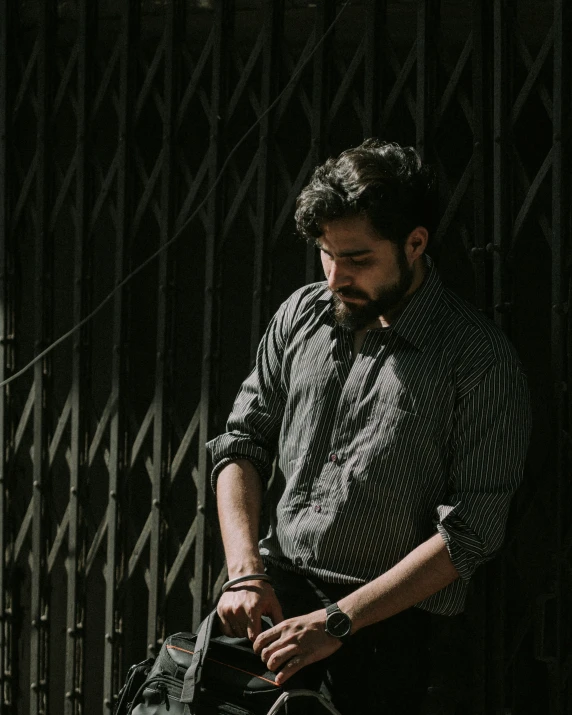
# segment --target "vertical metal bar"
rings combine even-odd
[[[314,54],[313,65],[313,79],[311,137],[311,152],[313,167],[317,166],[324,157],[326,139],[324,135],[324,129],[327,111],[329,81],[328,66],[328,55],[330,51],[332,34],[330,34]],[[317,4],[314,31],[314,42],[317,43],[323,36],[327,28],[333,19],[335,10],[335,0],[320,0]],[[311,243],[306,246],[306,266],[305,283],[316,281],[316,249]]]
[[[380,103],[383,87],[383,70],[382,53],[385,43],[383,39],[386,35],[385,24],[387,13],[387,0],[369,0],[365,10],[365,46],[364,61],[365,65],[364,80],[364,115],[363,138],[369,138],[379,133]]]
[[[488,703],[488,711],[493,712],[503,712],[505,696],[505,637],[504,606],[506,599],[505,559],[499,558],[490,565],[489,570],[488,588],[487,631],[489,636],[487,640],[487,647],[489,674],[487,681]]]
[[[484,625],[486,621],[485,594],[485,584],[483,570],[476,576],[473,587],[475,595],[474,606],[469,612],[470,631],[471,635],[470,643],[472,668],[471,673],[472,686],[471,698],[472,708],[471,715],[489,715],[486,706],[486,661],[485,657],[486,641],[484,630]]]
[[[205,445],[209,434],[213,333],[213,321],[215,313],[214,292],[216,247],[218,243],[223,205],[223,191],[220,184],[210,195],[207,208],[208,228],[206,234],[203,339],[203,351],[201,385],[199,442],[197,498],[195,564],[193,595],[193,629],[202,621],[203,602],[205,591],[204,575],[205,569],[206,533],[205,507],[209,477],[207,472],[208,460]],[[224,137],[223,129],[226,118],[226,89],[228,77],[228,66],[234,9],[234,0],[223,0],[215,4],[215,23],[212,56],[213,62],[209,157],[209,186],[213,185],[220,169]]]
[[[46,462],[46,382],[45,377],[49,357],[34,366],[34,383],[35,387],[33,429],[33,511],[31,579],[31,620],[30,675],[31,683],[30,712],[35,715],[47,711],[48,658],[47,653],[46,618],[44,594],[46,535],[44,527],[44,490],[48,488]],[[48,114],[50,85],[49,81],[51,2],[44,2],[40,16],[38,35],[37,88],[37,129],[36,212],[34,316],[35,354],[41,352],[49,340],[48,320],[50,316],[49,283],[49,266],[48,203],[49,199]]]
[[[270,232],[270,223],[273,209],[272,202],[273,193],[272,188],[272,123],[270,115],[266,114],[260,122],[257,186],[257,223],[254,258],[254,271],[251,334],[250,353],[251,364],[254,364],[256,352],[260,337],[261,325],[262,305],[267,305],[270,290],[269,273],[265,268],[265,244]],[[270,105],[277,86],[278,72],[278,64],[284,7],[284,0],[265,4],[263,30],[264,34],[262,80],[260,110],[263,114]]]
[[[12,136],[13,121],[11,109],[13,94],[13,62],[17,32],[16,15],[10,2],[2,5],[2,17],[0,32],[0,46],[4,48],[0,58],[0,257],[1,264],[0,313],[2,323],[0,327],[0,380],[4,380],[15,369],[15,349],[14,332],[15,310],[15,286],[14,271],[16,240],[10,225],[12,204],[8,181],[12,167],[11,154],[8,150]],[[0,393],[0,455],[0,498],[2,502],[0,509],[0,677],[0,702],[4,704],[8,713],[15,711],[15,701],[18,691],[18,639],[15,633],[15,615],[19,619],[19,595],[14,574],[14,529],[6,529],[13,518],[10,502],[7,498],[7,480],[14,456],[14,432],[12,412],[13,386],[8,386]]]
[[[570,63],[572,59],[569,46],[571,23],[570,3],[560,0],[554,0],[554,61],[553,84],[553,135],[552,200],[552,301],[553,307],[551,331],[552,353],[552,369],[555,382],[555,395],[557,438],[556,546],[557,559],[555,565],[556,604],[555,663],[551,674],[552,682],[551,704],[554,715],[563,715],[567,709],[564,700],[566,690],[563,675],[564,643],[570,648],[570,627],[566,628],[565,608],[564,603],[570,603],[570,595],[567,587],[564,540],[565,527],[568,522],[570,473],[566,467],[568,446],[564,442],[567,424],[567,402],[566,327],[566,312],[567,288],[565,281],[565,266],[570,246],[570,211],[567,199],[570,195],[570,166],[569,153],[563,145],[563,138],[570,125]]]
[[[165,580],[164,575],[165,564],[161,556],[161,513],[162,485],[165,468],[165,443],[166,439],[164,417],[165,385],[165,359],[167,335],[168,254],[166,250],[159,255],[158,264],[157,325],[154,409],[152,512],[150,543],[150,592],[147,629],[147,638],[149,655],[154,655],[160,623],[158,623],[159,607]],[[175,77],[175,45],[177,33],[179,3],[175,0],[167,5],[165,30],[162,165],[160,246],[165,246],[170,237],[173,223],[172,170],[174,149],[173,142],[173,132]]]
[[[113,302],[111,375],[111,399],[114,409],[110,422],[109,495],[107,510],[107,538],[105,615],[104,688],[103,715],[109,715],[114,705],[114,697],[120,681],[121,624],[117,609],[117,587],[120,580],[123,562],[119,555],[120,513],[118,499],[125,462],[123,438],[124,427],[123,392],[124,362],[124,292],[122,288],[115,294]],[[134,88],[135,56],[133,47],[138,28],[138,4],[132,0],[123,0],[121,7],[122,25],[118,112],[117,183],[116,229],[114,263],[114,281],[117,286],[123,279],[126,247],[128,240],[130,220],[129,209],[130,166],[129,162],[132,133],[132,108],[134,104]]]
[[[435,100],[436,83],[435,79],[436,69],[436,35],[439,24],[440,10],[440,0],[419,0],[417,15],[417,91],[416,108],[416,147],[422,158],[428,159],[430,152],[428,146],[432,137],[433,115]]]
[[[509,90],[508,75],[508,39],[507,34],[509,7],[504,0],[494,4],[493,95],[493,128],[494,138],[493,161],[493,241],[489,249],[493,255],[493,304],[495,308],[495,319],[503,329],[507,329],[507,314],[509,306],[504,296],[502,276],[502,256],[510,242],[508,206],[508,183],[509,177],[506,164],[511,139],[506,121],[510,114],[508,110],[508,94]]]
[[[71,420],[71,449],[67,573],[67,632],[65,686],[65,715],[73,715],[81,710],[79,703],[82,691],[82,674],[83,630],[77,624],[84,621],[79,584],[84,547],[80,530],[80,494],[85,477],[84,430],[83,410],[85,373],[83,344],[86,331],[83,329],[74,333],[72,351]],[[85,300],[84,275],[84,249],[86,226],[86,155],[87,105],[89,93],[88,80],[88,43],[89,21],[88,0],[81,0],[78,7],[78,34],[76,40],[78,44],[77,74],[76,133],[76,177],[75,216],[76,224],[73,299],[73,321],[76,325],[82,319]]]
[[[7,66],[9,54],[8,47],[9,3],[3,3],[0,9],[0,47],[5,48],[0,54],[0,383],[7,377],[7,362],[8,292],[6,286],[8,278],[7,273],[7,253],[9,249],[7,177],[8,165],[7,140],[8,128],[8,77]],[[6,440],[6,410],[7,388],[0,388],[0,466],[0,702],[10,704],[11,694],[6,676],[9,671],[7,666],[10,660],[8,649],[10,641],[7,632],[11,625],[7,609],[6,597],[8,588],[7,569],[7,550],[8,536],[6,531],[7,517],[7,503],[5,497],[5,482],[7,449]]]
[[[487,247],[492,254],[493,288],[493,304],[495,308],[495,319],[506,329],[503,294],[504,294],[501,257],[506,245],[509,222],[507,191],[508,175],[506,161],[510,139],[506,119],[511,114],[507,110],[509,100],[508,67],[507,57],[508,45],[506,33],[507,23],[507,8],[504,0],[493,5],[493,202],[492,244]],[[487,621],[482,630],[486,633],[485,648],[488,654],[486,671],[487,697],[486,706],[488,710],[495,711],[502,706],[504,699],[504,648],[503,627],[500,603],[504,602],[504,565],[502,561],[492,565],[487,574],[485,585],[489,598],[489,607],[486,612]]]
[[[484,43],[486,16],[488,16],[488,6],[479,0],[473,0],[472,15],[472,36],[473,40],[472,63],[473,132],[473,217],[474,243],[473,251],[474,260],[476,304],[482,311],[486,310],[487,302],[485,255],[488,234],[487,225],[488,216],[486,196],[485,159],[485,135],[484,128],[488,113],[485,104],[486,99],[484,91],[485,53]]]
[[[473,133],[474,207],[473,211],[475,272],[476,305],[483,310],[487,305],[487,289],[485,259],[486,238],[489,233],[490,219],[486,209],[489,203],[486,198],[487,184],[485,172],[485,152],[487,148],[485,132],[488,96],[485,92],[485,70],[491,63],[490,55],[485,58],[485,38],[492,28],[492,19],[488,5],[480,0],[474,0],[472,10],[473,55],[472,59]],[[473,667],[472,672],[472,689],[473,715],[485,715],[489,712],[487,698],[487,655],[489,647],[486,628],[487,620],[487,573],[484,569],[476,578],[476,606],[473,613],[473,637],[471,642]]]

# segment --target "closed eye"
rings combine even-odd
[[[352,265],[360,266],[364,266],[368,264],[370,260],[366,259],[357,259],[349,256],[349,260]]]
[[[352,253],[346,254],[343,253],[339,254],[337,260],[341,260],[348,261],[351,265],[364,266],[371,262],[371,250],[365,250],[363,251],[359,251],[352,255]],[[336,260],[331,252],[327,251],[324,247],[317,245],[318,249],[331,260]]]

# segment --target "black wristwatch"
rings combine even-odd
[[[325,631],[330,635],[337,638],[343,643],[347,643],[350,637],[352,625],[350,617],[345,613],[340,610],[337,603],[334,603],[326,608],[326,616]]]

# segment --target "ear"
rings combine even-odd
[[[410,265],[412,265],[425,252],[429,237],[427,229],[422,226],[418,226],[407,237],[404,248]]]

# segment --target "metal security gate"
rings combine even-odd
[[[109,713],[127,665],[155,652],[166,633],[191,628],[217,596],[225,575],[208,477],[205,440],[220,429],[268,318],[291,290],[319,275],[315,252],[293,236],[293,202],[315,164],[371,135],[415,145],[439,170],[443,213],[435,256],[446,283],[491,315],[510,334],[528,370],[534,405],[535,429],[525,483],[517,497],[504,556],[478,572],[463,633],[437,618],[435,632],[434,713],[568,715],[572,711],[571,532],[570,332],[570,6],[565,1],[325,0],[9,0],[0,5],[0,382],[10,379],[0,396],[0,515],[0,666],[2,715]],[[454,641],[464,644],[465,685],[459,693],[446,686],[459,659]]]

